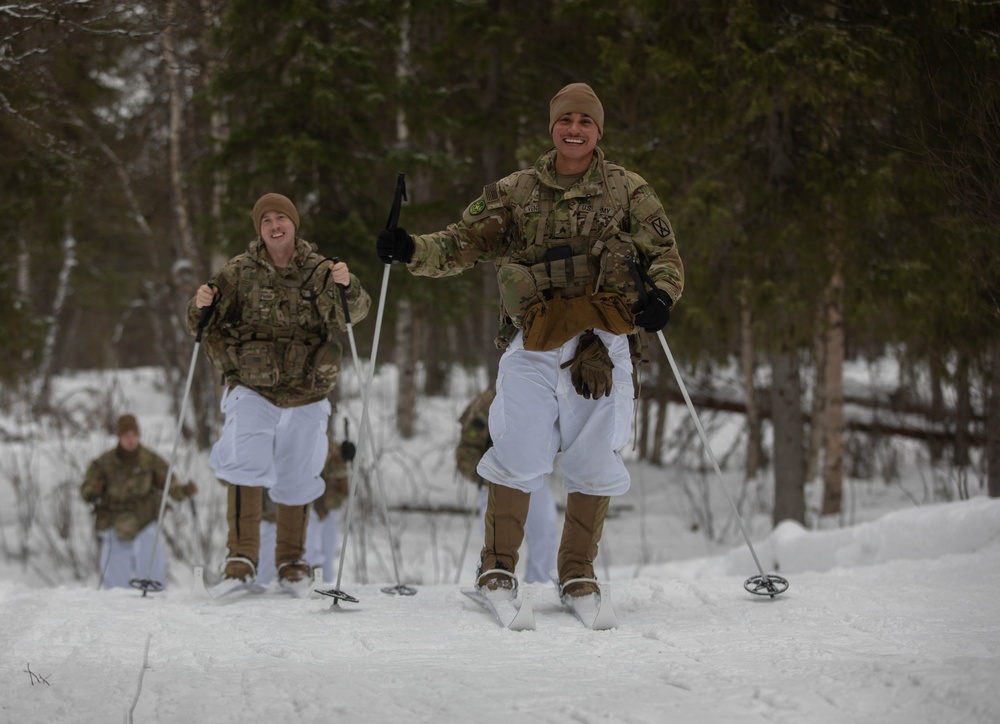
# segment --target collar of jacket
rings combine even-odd
[[[306,261],[311,254],[317,251],[317,247],[313,244],[296,236],[295,243],[295,251],[288,267],[279,270],[274,266],[270,256],[267,251],[266,245],[262,238],[258,236],[249,246],[248,253],[253,260],[272,271],[285,274],[302,269]]]
[[[565,191],[562,198],[589,197],[601,194],[604,177],[603,171],[604,155],[601,147],[595,147],[593,158],[589,167],[579,181]],[[559,191],[561,187],[557,186],[555,169],[556,149],[552,148],[544,154],[535,162],[534,168],[540,182]]]

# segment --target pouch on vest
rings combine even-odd
[[[239,347],[238,358],[238,368],[241,381],[249,386],[268,388],[276,385],[280,377],[280,372],[277,365],[275,345],[270,341],[246,341]]]
[[[522,327],[526,313],[541,300],[533,274],[527,266],[515,263],[508,263],[498,267],[496,276],[503,308],[507,315],[516,327]]]
[[[284,357],[283,374],[290,379],[301,379],[305,372],[306,364],[309,353],[308,347],[304,343],[297,341],[292,341],[286,344]]]
[[[605,242],[601,258],[600,287],[601,291],[615,292],[624,297],[625,303],[629,308],[638,300],[639,296],[635,281],[631,274],[628,261],[636,259],[637,255],[636,248],[630,237],[620,231]]]
[[[312,378],[312,388],[317,391],[325,390],[328,394],[334,387],[338,377],[343,351],[339,342],[329,339],[321,344],[314,352],[313,358],[308,370]]]
[[[229,352],[233,341],[217,331],[213,330],[205,333],[203,344],[208,357],[214,367],[224,375],[228,375],[236,371],[236,367],[234,356]]]
[[[577,335],[588,329],[600,329],[615,335],[630,334],[634,328],[634,316],[619,295],[606,293],[581,295],[568,299],[563,298],[557,292],[552,300],[534,305],[525,315],[523,344],[525,349],[531,351],[547,351],[558,348]]]

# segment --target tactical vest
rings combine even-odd
[[[333,340],[333,331],[325,320],[332,317],[320,306],[336,303],[325,294],[314,294],[302,288],[302,278],[287,279],[245,254],[240,257],[235,299],[228,319],[221,319],[216,337],[208,347],[209,356],[227,379],[255,389],[286,388],[307,397],[328,394],[335,385],[342,353],[339,343]]]
[[[636,286],[623,259],[635,256],[636,250],[629,238],[629,200],[625,168],[605,160],[602,164],[602,192],[579,209],[585,213],[581,221],[578,214],[569,220],[575,228],[570,234],[557,237],[550,230],[550,216],[554,208],[553,189],[539,182],[534,168],[520,172],[508,194],[508,201],[519,238],[525,234],[526,219],[537,213],[536,233],[524,246],[496,259],[497,277],[501,300],[501,328],[497,344],[505,348],[517,328],[524,330],[527,342],[530,329],[551,306],[547,303],[557,300],[572,315],[583,315],[576,324],[571,319],[562,334],[555,335],[556,343],[581,324],[602,328],[616,334],[633,332],[635,324],[629,307],[637,298]],[[483,192],[488,208],[503,205],[494,183]],[[585,296],[598,306],[596,310],[582,299],[568,305],[561,302]],[[531,202],[536,187],[539,191],[537,203]]]

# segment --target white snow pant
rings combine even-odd
[[[225,423],[221,437],[212,448],[209,462],[218,478],[235,485],[266,487],[273,502],[288,505],[306,505],[324,493],[325,483],[320,476],[328,451],[327,428],[332,405],[326,399],[306,405],[288,408],[278,407],[256,392],[242,386],[236,386],[223,397],[221,408],[225,415]]]
[[[587,399],[577,393],[570,380],[570,368],[560,366],[574,357],[580,336],[547,353],[524,350],[521,334],[516,335],[500,360],[496,385],[497,394],[489,410],[489,429],[493,444],[478,463],[477,471],[485,480],[531,493],[538,491],[545,485],[544,476],[552,471],[555,455],[561,450],[560,466],[565,491],[604,496],[622,495],[629,489],[630,479],[620,453],[628,441],[633,410],[632,366],[626,337],[596,331],[608,349],[613,365],[613,389],[610,396]]]
[[[166,565],[162,546],[156,546],[156,551],[150,568],[150,557],[156,544],[156,522],[147,525],[131,541],[121,541],[112,528],[98,532],[101,542],[100,564],[102,573],[101,587],[105,589],[130,587],[130,581],[134,578],[148,578],[166,585]]]
[[[275,578],[277,573],[275,559],[276,531],[276,523],[269,520],[262,520],[260,526],[260,546],[258,556],[257,572],[254,583],[265,585]]]
[[[527,549],[526,563],[521,580],[526,583],[539,582],[549,582],[551,573],[556,570],[559,541],[556,504],[547,483],[531,494],[525,526],[524,544]],[[480,514],[479,521],[480,540],[485,536],[485,515],[488,498],[488,487],[484,485],[479,488],[478,501]]]
[[[307,531],[305,549],[305,557],[312,567],[321,566],[323,571],[323,581],[328,583],[335,581],[338,562],[337,557],[339,545],[339,532],[341,511],[337,509],[329,510],[324,520],[320,519],[312,507]]]

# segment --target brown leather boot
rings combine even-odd
[[[576,492],[567,495],[564,527],[558,554],[558,568],[560,585],[563,595],[580,596],[600,592],[595,582],[593,563],[596,557],[610,498],[606,496],[594,496]]]
[[[224,570],[224,577],[248,582],[255,577],[259,554],[263,488],[228,484],[227,498],[228,554]]]
[[[518,551],[524,536],[524,525],[527,517],[530,494],[510,487],[489,483],[488,502],[485,517],[485,536],[477,578],[477,586],[491,589],[516,587],[516,580],[513,575],[518,559]]]
[[[305,540],[309,516],[309,505],[286,505],[278,503],[276,507],[276,531],[275,564],[278,570],[279,581],[294,583],[311,577],[311,568],[304,559]]]

